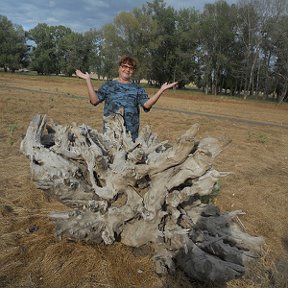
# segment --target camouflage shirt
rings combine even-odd
[[[124,109],[124,121],[126,128],[131,134],[133,141],[138,137],[139,123],[139,115],[140,113],[139,106],[142,106],[145,112],[149,111],[149,109],[145,109],[143,106],[145,102],[149,99],[147,94],[143,88],[136,84],[132,83],[126,83],[128,84],[121,83],[116,80],[111,80],[103,84],[98,91],[96,91],[98,98],[100,102],[104,101],[104,116],[108,116],[116,113],[122,106]]]

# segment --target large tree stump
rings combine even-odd
[[[85,125],[78,126],[74,124],[64,127],[47,120],[46,116],[37,115],[33,119],[21,144],[21,151],[30,159],[32,178],[37,186],[71,208],[68,212],[52,212],[49,216],[56,224],[56,236],[67,235],[76,239],[108,244],[119,241],[128,246],[137,247],[148,245],[152,248],[157,273],[173,272],[176,268],[180,268],[190,277],[202,281],[225,282],[243,275],[247,266],[247,262],[259,256],[263,239],[251,236],[242,230],[235,220],[242,212],[221,213],[216,206],[209,202],[216,191],[219,178],[228,174],[216,171],[213,167],[213,160],[222,150],[224,143],[214,138],[195,139],[200,126],[196,123],[182,135],[173,146],[166,141],[160,143],[148,126],[144,128],[134,143],[124,127],[123,118],[121,113],[104,119],[108,124],[108,130],[103,134]]]

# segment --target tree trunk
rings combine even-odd
[[[285,79],[283,87],[283,89],[280,96],[278,100],[278,103],[281,104],[287,96],[288,90],[288,79]]]

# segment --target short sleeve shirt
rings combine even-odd
[[[139,107],[144,105],[144,104],[149,98],[147,94],[143,88],[137,84],[133,83],[121,83],[116,80],[111,80],[103,84],[97,92],[97,96],[100,102],[104,102],[104,116],[108,116],[117,113],[122,106],[124,109],[124,121],[126,129],[131,132],[132,139],[134,140],[138,137],[139,125],[139,116],[140,112]],[[145,113],[150,110],[144,108]]]

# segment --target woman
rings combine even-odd
[[[114,80],[110,80],[103,84],[98,91],[95,91],[89,73],[84,73],[79,70],[76,70],[76,75],[86,81],[90,103],[95,106],[104,101],[104,116],[108,116],[117,113],[120,108],[124,107],[124,123],[126,128],[131,134],[133,141],[138,137],[139,125],[140,106],[142,106],[145,112],[148,112],[151,108],[158,100],[164,91],[177,85],[177,82],[171,83],[164,83],[156,94],[150,98],[148,96],[145,90],[137,84],[131,82],[132,77],[136,69],[136,62],[134,58],[128,56],[124,56],[119,60],[118,79]]]

